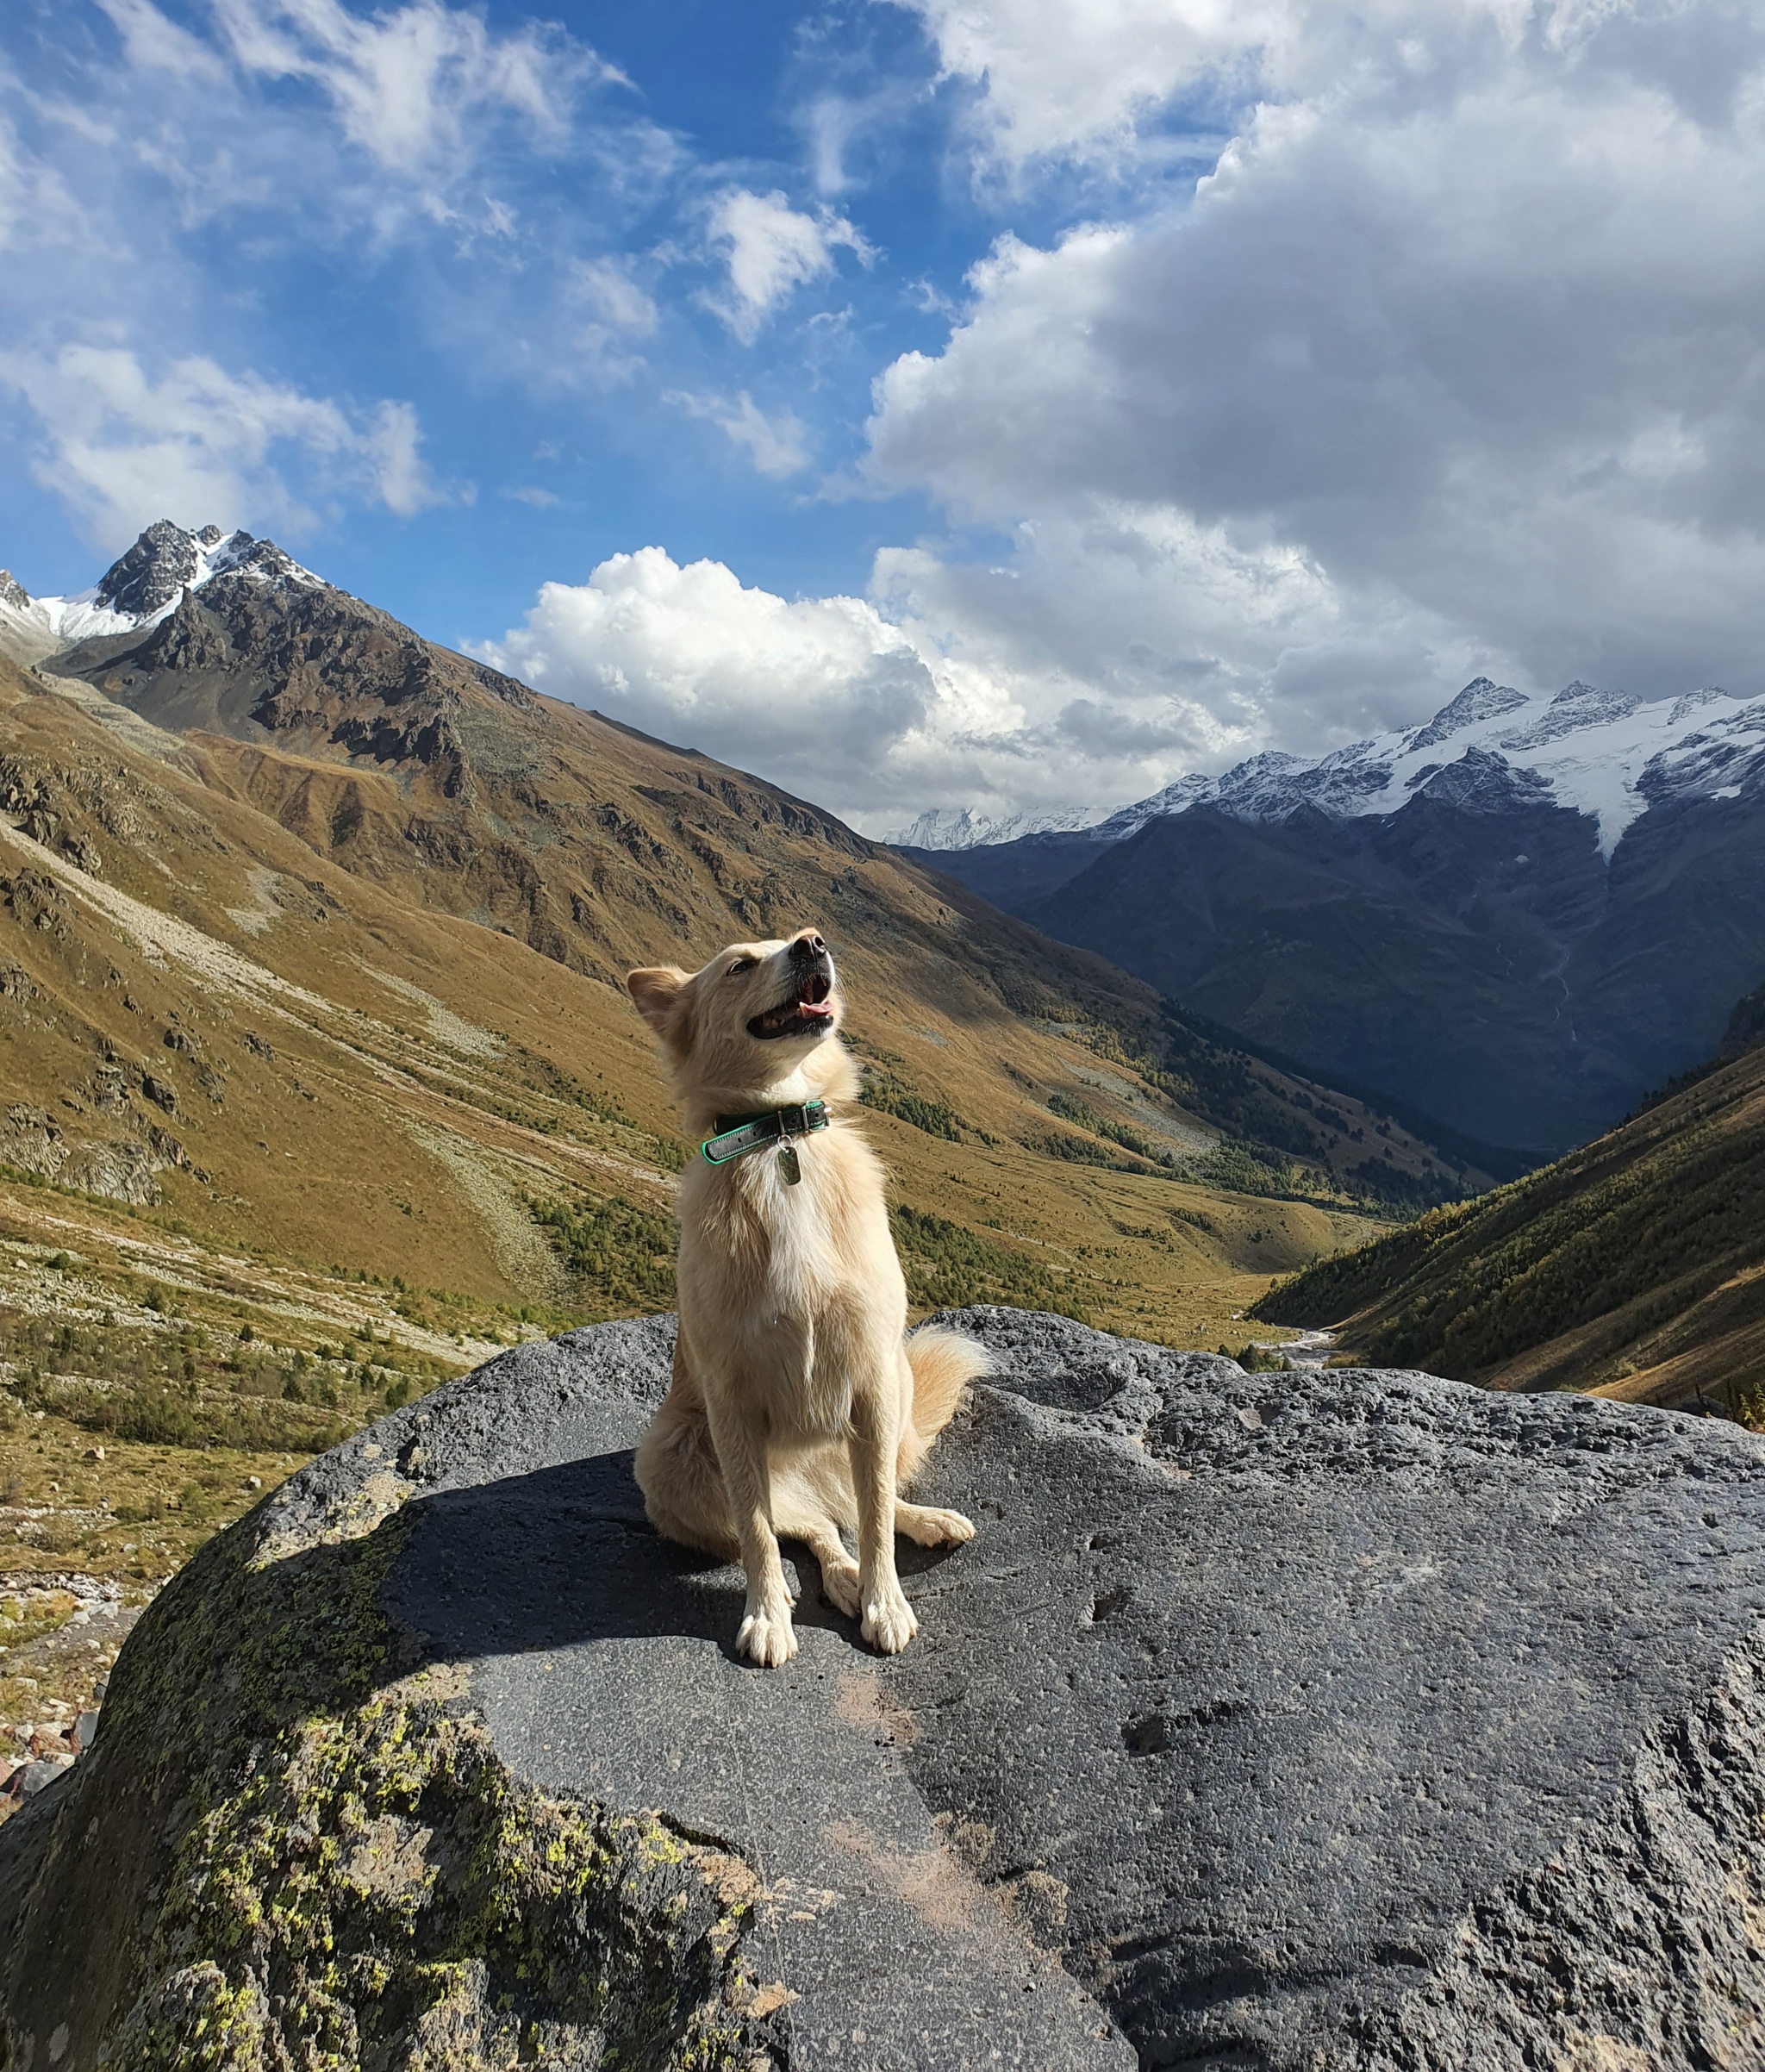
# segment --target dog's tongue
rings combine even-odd
[[[800,1020],[819,1020],[831,1019],[833,1010],[830,1004],[801,1001],[797,1003],[796,1013]]]

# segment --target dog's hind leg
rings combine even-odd
[[[965,1515],[951,1509],[923,1506],[897,1499],[895,1507],[895,1531],[923,1547],[961,1545],[974,1538],[976,1527]]]
[[[666,1537],[729,1561],[738,1557],[739,1547],[702,1392],[691,1374],[680,1343],[677,1339],[670,1388],[637,1451],[633,1469],[652,1524]]]

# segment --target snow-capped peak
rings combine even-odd
[[[237,573],[255,580],[323,587],[321,579],[269,542],[238,529],[226,537],[211,523],[193,533],[164,520],[151,524],[90,589],[72,596],[33,598],[12,578],[0,571],[0,612],[45,655],[90,639],[117,635],[151,626],[172,610],[186,588],[196,589],[219,575]]]
[[[1410,744],[1413,749],[1434,746],[1475,721],[1511,711],[1529,702],[1524,695],[1513,689],[1498,685],[1486,677],[1479,677],[1468,684],[1424,727],[1417,731]]]
[[[1079,832],[1093,825],[1100,817],[1098,811],[1019,812],[995,819],[970,808],[932,808],[924,812],[909,826],[883,838],[898,846],[934,851],[951,851],[998,844],[1037,833]]]
[[[1530,696],[1480,677],[1422,726],[1355,743],[1313,758],[1264,751],[1216,777],[1192,774],[1099,821],[1070,821],[1107,842],[1127,838],[1151,821],[1207,805],[1248,821],[1280,822],[1304,808],[1338,819],[1396,812],[1419,795],[1476,813],[1554,803],[1596,820],[1602,851],[1609,857],[1628,827],[1654,803],[1696,797],[1724,798],[1765,786],[1765,701],[1748,702],[1717,686],[1648,702],[1576,681],[1552,696]],[[913,831],[897,840],[952,848],[1001,842],[1027,830],[948,810],[915,823],[915,831],[938,817],[944,838],[935,844]]]

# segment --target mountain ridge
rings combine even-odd
[[[132,809],[134,827],[190,828],[195,800],[228,802],[228,849],[257,844],[261,901],[232,866],[203,864],[185,847],[163,856],[192,924],[259,958],[304,911],[310,923],[282,972],[302,983],[322,969],[324,998],[362,999],[315,931],[342,945],[348,910],[384,934],[401,911],[487,933],[586,981],[575,1008],[618,1061],[618,1102],[659,1143],[672,1129],[620,981],[627,967],[673,954],[693,963],[733,935],[775,932],[810,906],[841,946],[855,983],[855,1031],[872,1064],[869,1100],[920,1196],[974,1222],[1002,1222],[990,1177],[975,1201],[924,1174],[924,1158],[1016,1162],[1045,1189],[1146,1196],[1152,1214],[1095,1205],[1099,1236],[1156,1261],[1174,1259],[1163,1243],[1113,1230],[1170,1231],[1182,1187],[1226,1170],[1259,1197],[1315,1196],[1351,1219],[1356,1201],[1441,1199],[1477,1180],[1389,1120],[1188,1028],[1126,977],[926,878],[816,807],[718,764],[537,694],[476,660],[440,647],[258,541],[153,527],[93,590],[135,608],[130,626],[71,641],[37,663],[41,696],[21,678],[15,716],[29,713],[30,754],[12,756],[9,814],[22,833],[34,824],[59,860],[102,875],[128,861],[130,896],[153,901],[150,839],[131,852],[87,798],[94,725],[110,739],[129,787],[183,786],[190,802]],[[451,998],[439,938],[424,967],[393,971],[465,1025],[486,1019],[473,983]],[[266,846],[272,828],[325,866],[296,875]],[[46,1066],[38,1111],[51,1114],[71,1075]],[[652,1165],[645,1213],[665,1204],[666,1171]],[[188,1176],[174,1167],[151,1184],[187,1194]],[[85,888],[69,878],[72,944]],[[352,954],[385,967],[365,942]]]
[[[1317,1074],[1537,1161],[1604,1133],[1655,1088],[1694,1069],[1713,1050],[1732,1004],[1765,973],[1765,706],[1712,688],[1648,702],[1576,682],[1545,700],[1477,678],[1424,726],[1308,760],[1266,752],[1218,778],[1191,778],[1082,833],[1050,833],[957,851],[906,852],[1063,939],[1094,949],[1146,981],[1178,1005]]]
[[[1267,1322],[1336,1328],[1345,1356],[1383,1364],[1418,1361],[1451,1377],[1506,1391],[1570,1389],[1655,1404],[1716,1410],[1756,1424],[1765,1415],[1765,988],[1737,1005],[1720,1052],[1691,1082],[1665,1090],[1613,1133],[1473,1202],[1428,1214],[1400,1232],[1307,1269],[1262,1297],[1250,1314]]]
[[[1523,794],[1566,805],[1599,822],[1600,850],[1609,857],[1630,824],[1661,797],[1716,796],[1765,771],[1765,700],[1745,698],[1711,686],[1648,702],[1575,680],[1554,694],[1530,696],[1480,676],[1426,721],[1308,757],[1277,751],[1262,751],[1217,776],[1188,775],[1157,792],[1103,814],[1009,815],[995,821],[966,808],[934,809],[889,839],[897,846],[963,850],[1038,835],[1069,835],[1100,844],[1126,839],[1151,821],[1210,805],[1249,821],[1278,821],[1305,805],[1339,819],[1397,810],[1417,788],[1440,781],[1456,761],[1469,762],[1470,772],[1445,789],[1506,781]],[[1432,763],[1421,759],[1450,741],[1457,754]]]

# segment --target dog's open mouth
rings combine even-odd
[[[764,1040],[795,1035],[819,1035],[832,1025],[834,1011],[829,999],[832,990],[832,979],[826,972],[806,974],[789,999],[748,1020],[746,1027],[751,1036]]]

